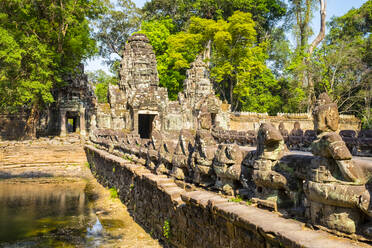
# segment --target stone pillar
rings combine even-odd
[[[84,108],[80,110],[80,133],[82,136],[86,136],[86,130],[85,115],[85,108]]]
[[[66,136],[66,111],[62,110],[60,112],[60,136],[62,136],[62,137]]]
[[[138,126],[138,118],[139,120],[138,115],[138,111],[133,111],[133,119],[132,117],[133,121],[133,129],[134,133],[138,134],[139,131]]]

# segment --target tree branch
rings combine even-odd
[[[314,50],[320,42],[324,39],[325,35],[326,23],[326,0],[319,0],[320,5],[320,9],[321,25],[320,30],[318,35],[314,40],[309,47],[308,51],[310,55],[312,54]]]

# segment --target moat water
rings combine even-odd
[[[53,183],[39,179],[33,180],[4,180],[0,181],[0,247],[92,247],[154,247],[154,240],[148,237],[143,237],[139,246],[138,246],[138,235],[130,235],[132,219],[128,215],[128,219],[112,220],[105,220],[103,224],[93,211],[92,204],[88,198],[85,189],[86,185],[84,181],[68,182],[61,181]],[[117,232],[115,236],[115,229],[121,230],[124,229],[124,236],[122,232]],[[133,229],[133,232],[138,231]]]

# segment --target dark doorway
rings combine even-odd
[[[211,123],[212,127],[215,127],[216,123],[216,113],[211,113]]]
[[[74,118],[68,118],[67,121],[67,131],[68,133],[72,133],[76,132],[77,126],[77,122],[76,117],[72,117]]]
[[[77,112],[67,112],[66,117],[66,129],[68,133],[74,133],[78,131],[79,129],[80,120]]]
[[[152,123],[154,119],[155,115],[153,114],[139,114],[138,119],[138,130],[140,137],[140,138],[144,138],[147,139],[151,137],[152,131]]]

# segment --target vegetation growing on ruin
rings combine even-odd
[[[114,199],[118,198],[118,193],[116,188],[114,187],[113,187],[109,189],[110,195],[111,198]]]
[[[169,220],[165,220],[163,226],[163,236],[168,240],[170,236],[170,224]]]
[[[229,199],[228,201],[231,202],[239,202],[243,201],[243,200],[240,195],[236,195],[236,196]]]

